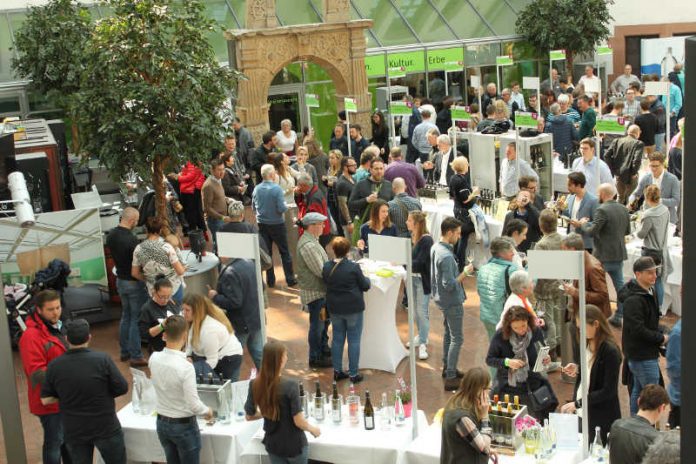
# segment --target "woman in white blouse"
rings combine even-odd
[[[209,373],[215,373],[223,379],[228,379],[233,382],[238,381],[242,360],[243,348],[235,335],[230,322],[224,312],[205,296],[198,294],[187,294],[184,298],[182,308],[184,317],[188,323],[189,329],[187,348],[187,355],[192,358],[197,375],[207,377]]]
[[[268,161],[270,163],[275,167],[277,175],[277,182],[283,190],[285,201],[288,204],[294,204],[294,191],[296,183],[296,179],[299,175],[299,172],[290,167],[290,161],[288,156],[283,153],[272,153],[274,154],[269,154]]]
[[[276,147],[282,152],[286,154],[290,157],[294,157],[296,149],[299,146],[297,134],[292,128],[292,122],[288,119],[281,120],[281,130],[276,133]]]

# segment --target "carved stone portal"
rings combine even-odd
[[[369,133],[371,103],[364,63],[366,45],[365,30],[373,25],[371,20],[348,20],[348,2],[341,0],[324,0],[325,23],[279,27],[275,27],[274,0],[248,0],[247,25],[254,24],[256,29],[230,30],[225,33],[232,56],[230,63],[245,75],[247,80],[240,81],[237,95],[236,114],[251,132],[258,144],[263,133],[269,130],[268,105],[267,99],[272,79],[284,66],[296,61],[309,61],[321,66],[332,77],[336,90],[337,108],[344,109],[344,96],[356,99],[358,113],[351,116],[351,121],[359,122]]]

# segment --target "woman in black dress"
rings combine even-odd
[[[563,368],[563,372],[570,376],[576,378],[574,401],[564,404],[561,408],[561,412],[582,414],[586,409],[588,415],[590,441],[594,441],[595,427],[600,426],[602,442],[606,443],[608,433],[613,422],[621,417],[621,413],[618,395],[618,382],[622,356],[606,317],[598,307],[593,305],[586,305],[586,314],[587,362],[590,373],[587,399],[583,400],[580,389],[581,381],[581,374],[578,364],[571,363]],[[576,327],[580,324],[579,318],[576,318]]]
[[[388,163],[389,145],[389,129],[382,112],[378,110],[373,113],[371,118],[372,132],[372,138],[370,142],[375,145],[380,149],[380,156],[386,165]]]
[[[454,217],[462,222],[461,237],[456,247],[456,256],[459,270],[461,273],[467,264],[466,258],[469,235],[475,231],[474,224],[469,215],[469,211],[476,203],[479,193],[478,188],[472,188],[469,172],[469,164],[467,158],[462,156],[457,156],[450,164],[455,174],[451,178],[449,182],[449,193],[454,202]]]
[[[272,463],[288,463],[306,464],[308,460],[308,443],[304,432],[308,431],[315,437],[319,436],[321,432],[319,428],[308,423],[304,416],[300,399],[298,382],[280,376],[287,362],[288,356],[286,347],[282,343],[270,341],[264,346],[262,366],[256,379],[250,381],[245,410],[247,420],[264,419],[264,434],[263,442]]]

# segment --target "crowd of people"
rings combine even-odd
[[[413,99],[413,115],[400,121],[403,146],[390,146],[385,116],[377,110],[371,117],[371,140],[364,137],[358,123],[348,126],[340,113],[326,155],[311,131],[295,132],[290,121],[283,120],[280,131],[264,133],[259,147],[238,119],[206,167],[190,162],[163,180],[184,209],[170,211],[173,223],[125,207],[119,225],[108,233],[106,243],[114,257],[122,312],[119,333],[120,359],[136,369],[149,366],[157,396],[157,432],[168,462],[197,462],[201,443],[195,416],[213,417],[196,393],[196,380],[210,376],[238,381],[245,346],[260,375],[250,384],[246,417],[266,420],[266,450],[280,462],[306,462],[307,443],[302,432],[321,433],[301,415],[296,384],[281,376],[288,357],[288,349],[276,341],[264,344],[254,261],[234,258],[221,264],[218,283],[205,294],[187,293],[181,235],[204,233],[213,252],[217,249],[217,231],[258,234],[266,289],[279,285],[271,257],[277,247],[286,287],[297,287],[302,308],[308,313],[308,367],[333,370],[334,381],[363,382],[359,369],[365,295],[372,284],[354,258],[369,254],[371,235],[406,237],[411,240],[414,293],[408,296],[415,308],[417,335],[405,345],[415,345],[419,360],[429,360],[431,300],[443,316],[442,378],[445,391],[457,391],[447,403],[443,424],[443,463],[491,453],[490,439],[484,432],[491,394],[517,396],[540,421],[554,411],[588,416],[591,436],[599,426],[604,441],[611,432],[613,462],[638,462],[658,435],[653,427],[666,407],[670,407],[670,425],[679,426],[680,384],[680,322],[670,335],[660,323],[665,281],[672,269],[668,244],[670,225],[679,222],[680,177],[669,170],[660,137],[659,98],[644,96],[636,108],[641,82],[624,73],[611,87],[626,99],[612,101],[612,111],[632,119],[626,134],[599,148],[593,138],[596,97],[583,91],[583,83],[596,77],[590,67],[575,88],[554,72],[541,93],[526,101],[516,82],[498,96],[495,84],[486,85],[478,131],[497,125],[513,127],[514,111],[535,110],[541,98],[541,129],[554,135],[555,154],[569,160],[577,142],[581,155],[572,161],[565,194],[549,209],[538,191],[539,176],[511,143],[501,147],[499,194],[510,202],[501,237],[488,237],[479,202],[480,192],[470,179],[468,154],[454,146],[447,131],[451,124],[441,110],[454,102],[447,97],[436,107],[425,98]],[[107,463],[124,463],[126,450],[112,399],[128,392],[127,384],[110,358],[89,349],[89,326],[83,319],[61,324],[60,295],[49,290],[40,293],[19,347],[28,383],[31,412],[40,418],[44,431],[43,462],[57,463],[63,458],[84,463],[95,445]],[[528,274],[526,253],[531,249],[585,252],[586,340],[579,340],[579,293],[577,281],[535,280]],[[480,318],[489,340],[484,368],[458,370],[464,330],[465,280],[475,276]],[[430,234],[418,191],[429,182],[447,186],[454,212],[440,223],[437,242]],[[624,283],[625,238],[632,234],[643,240],[642,256],[633,262],[633,279]],[[548,376],[558,371],[563,379],[576,385],[572,401],[560,405]],[[485,239],[492,258],[476,270],[467,247]],[[630,393],[630,418],[621,418],[618,393],[621,368]],[[588,353],[589,389],[585,397],[580,388],[580,349]],[[657,385],[662,379],[658,358],[666,350],[669,393]],[[607,273],[618,297],[615,310],[609,302]],[[297,227],[296,253],[291,254],[290,227]],[[140,242],[132,232],[144,222],[146,238]],[[641,164],[647,159],[650,171],[639,178]],[[82,376],[66,376],[80,362]],[[638,214],[637,231],[631,232],[632,214]],[[348,369],[343,366],[343,351],[347,343]],[[536,362],[545,346],[549,354]],[[567,229],[558,232],[561,217]],[[80,402],[89,393],[95,400]]]

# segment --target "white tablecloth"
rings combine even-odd
[[[440,464],[441,442],[441,425],[438,423],[432,423],[427,429],[420,431],[419,437],[408,446],[403,454],[400,464]],[[547,464],[579,464],[582,460],[582,456],[580,450],[558,450],[551,458]],[[499,455],[499,464],[535,464],[536,461],[534,457],[525,454],[522,448],[516,456]]]
[[[314,438],[307,433],[309,445],[309,458],[339,464],[397,464],[403,451],[412,440],[412,426],[411,419],[407,419],[405,425],[398,427],[392,426],[391,430],[383,430],[380,426],[378,413],[376,419],[376,430],[369,431],[365,430],[362,421],[355,426],[348,423],[345,413],[341,425],[335,425],[328,418],[320,424],[321,434],[319,438]],[[261,440],[264,432],[260,431],[244,449],[239,462],[243,464],[266,464],[270,462]],[[418,417],[420,430],[427,428],[427,421],[423,412],[419,410]]]
[[[212,426],[207,426],[204,421],[199,420],[202,445],[200,460],[201,464],[231,464],[239,462],[239,458],[244,447],[263,425],[261,420],[249,422],[233,422],[227,425],[216,423]],[[164,451],[161,446],[156,433],[156,415],[144,416],[134,413],[130,403],[118,412],[118,417],[123,430],[128,459],[128,462],[166,462]]]
[[[363,272],[371,279],[371,289],[364,294],[366,309],[364,315],[359,368],[364,369],[376,369],[394,373],[402,359],[408,356],[408,352],[405,348],[398,334],[396,324],[396,306],[400,285],[407,272],[401,267],[389,266],[385,263],[378,263],[366,259],[360,261],[363,266]],[[374,274],[374,271],[386,267],[395,271],[394,277],[380,277]],[[347,357],[347,350],[343,351]]]

